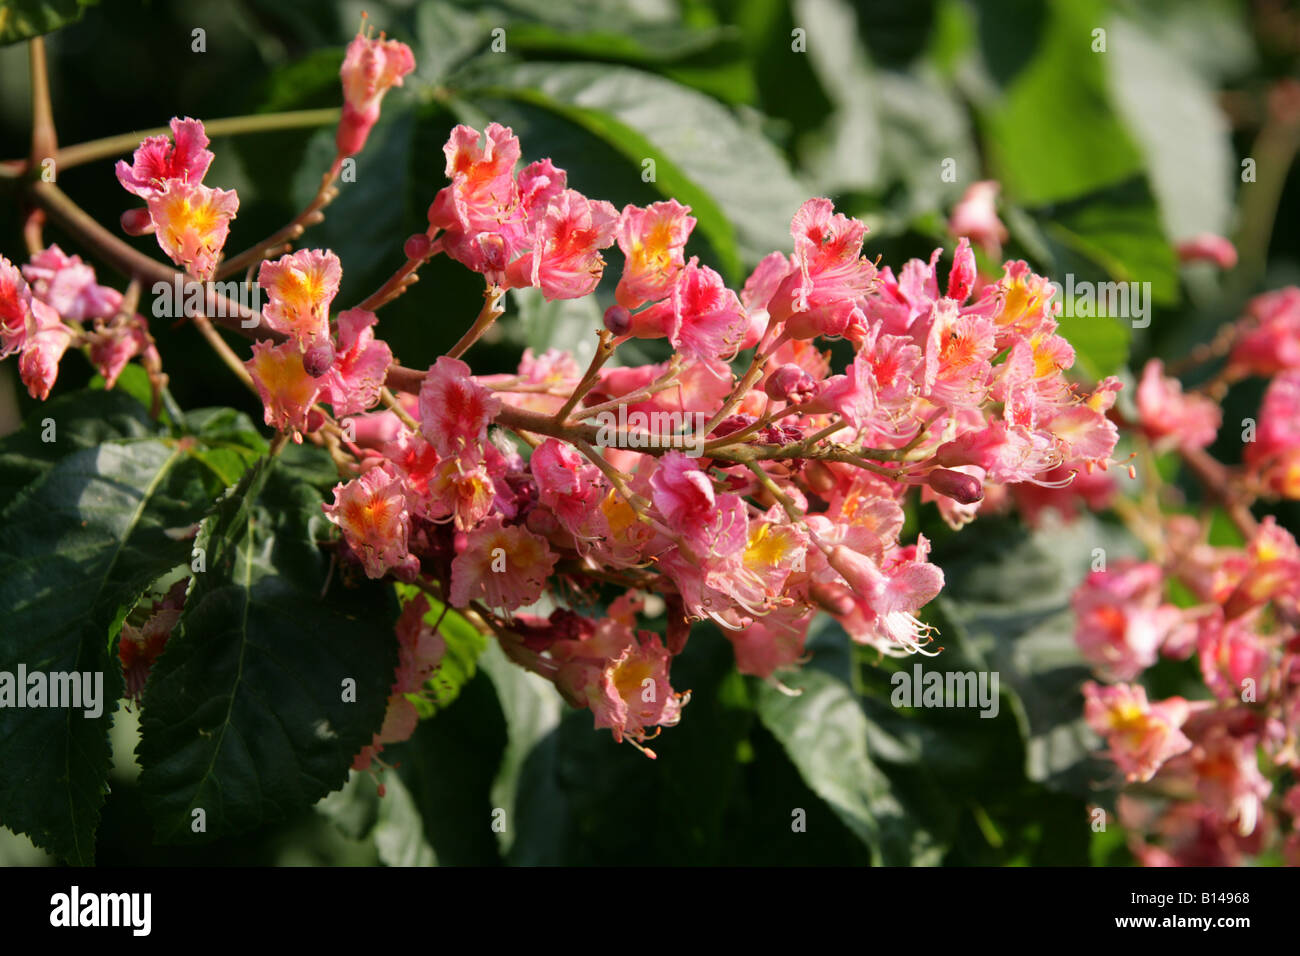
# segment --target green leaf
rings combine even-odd
[[[123,686],[113,643],[123,613],[156,578],[189,559],[190,542],[169,531],[197,523],[220,488],[209,471],[191,452],[188,444],[167,438],[120,439],[77,451],[57,463],[8,507],[0,533],[0,607],[5,608],[4,636],[0,641],[0,671],[15,672],[20,663],[30,672],[89,672],[103,674],[103,714],[89,719],[78,709],[49,707],[30,711],[0,708],[0,817],[13,829],[28,833],[36,843],[76,864],[89,864],[94,858],[94,836],[110,761],[108,730]]]
[[[386,747],[384,756],[396,767],[419,812],[425,835],[442,865],[492,865],[501,862],[493,828],[495,808],[489,795],[505,743],[505,727],[492,685],[484,673],[469,681],[455,701],[435,719],[420,722],[413,736],[403,743]],[[502,821],[508,828],[517,825],[508,815]]]
[[[1142,179],[1134,179],[1075,200],[1041,208],[1035,211],[1058,259],[1058,281],[1061,273],[1060,263],[1069,267],[1071,256],[1081,257],[1103,271],[1105,276],[1117,281],[1150,283],[1151,295],[1157,303],[1168,304],[1178,300],[1177,264],[1173,250],[1160,224],[1159,211],[1147,184]],[[1079,278],[1088,278],[1085,265]]]
[[[58,30],[81,19],[87,7],[98,4],[98,0],[5,0],[0,6],[0,47]]]
[[[850,687],[821,670],[807,667],[789,681],[800,696],[790,696],[767,684],[757,684],[757,712],[763,723],[779,741],[809,787],[831,807],[848,829],[871,850],[873,863],[904,866],[913,862],[912,826],[887,777],[873,760],[868,747],[868,722]]]
[[[1106,82],[1105,61],[1112,54],[1092,52],[1093,30],[1102,26],[1106,7],[1102,0],[1080,0],[1043,7],[1023,0],[993,0],[979,7],[981,40],[987,68],[1003,81],[1001,95],[989,96],[981,120],[993,175],[1001,182],[1010,198],[1033,204],[1075,197],[1132,176],[1142,170],[1141,156],[1113,108]]]
[[[59,461],[74,453],[114,439],[141,438],[157,435],[161,429],[149,417],[146,408],[125,392],[84,390],[56,397],[35,409],[20,429],[0,441],[0,500],[6,508],[13,503],[20,491],[45,474]]]
[[[1026,773],[1031,780],[1043,782],[1053,789],[1087,796],[1096,770],[1091,755],[1095,741],[1082,718],[1081,686],[1091,673],[1075,646],[1070,594],[1099,558],[1112,563],[1135,552],[1134,541],[1117,529],[1086,516],[1065,527],[1033,534],[1009,521],[991,518],[978,536],[956,535],[933,558],[945,570],[946,584],[937,604],[948,624],[943,629],[945,639],[954,639],[962,652],[982,668],[999,673],[1001,690],[1009,694],[1026,743]]]
[[[536,746],[559,725],[564,706],[558,693],[552,684],[539,676],[528,672],[509,661],[494,640],[480,659],[481,666],[493,682],[507,727],[507,743],[491,792],[492,806],[504,808],[508,819],[517,819],[523,810],[523,804],[534,798],[532,794],[520,792],[519,785],[525,761]],[[498,834],[502,855],[509,854],[517,830],[508,827]]]
[[[326,530],[319,492],[262,461],[223,498],[202,525],[194,547],[204,555],[206,569],[195,576],[177,627],[152,671],[144,693],[141,741],[137,751],[142,768],[140,785],[162,841],[202,841],[281,819],[312,804],[345,781],[352,760],[381,724],[396,662],[395,601],[388,585],[369,581],[352,590],[330,575],[330,563],[316,543]],[[194,832],[197,809],[205,811],[206,832]],[[355,681],[355,703],[343,692],[347,680]]]
[[[655,160],[655,190],[691,206],[699,233],[710,242],[728,279],[737,281],[742,265],[753,264],[769,252],[789,247],[789,222],[806,196],[775,148],[762,135],[743,126],[732,113],[710,98],[662,78],[635,69],[594,64],[546,64],[513,65],[477,70],[460,80],[456,90],[472,102],[491,97],[511,99],[554,112],[606,143],[631,164],[624,175],[640,180],[646,159]]]
[[[1118,16],[1109,23],[1107,62],[1114,102],[1143,154],[1154,193],[1159,201],[1165,233],[1170,240],[1186,239],[1202,231],[1225,235],[1231,222],[1235,159],[1227,120],[1217,102],[1217,89],[1202,78],[1194,62],[1185,59],[1163,42],[1163,26],[1159,37],[1128,17]]]

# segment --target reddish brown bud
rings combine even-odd
[[[981,501],[984,496],[981,480],[972,475],[944,468],[935,468],[927,475],[927,482],[934,491],[962,504],[971,504]]]
[[[322,340],[311,346],[303,355],[303,364],[305,371],[314,378],[318,378],[326,373],[333,364],[335,357],[335,351],[331,342],[327,340]]]
[[[622,336],[627,334],[631,326],[631,313],[625,308],[618,305],[611,305],[604,314],[604,324],[608,330],[617,336]]]

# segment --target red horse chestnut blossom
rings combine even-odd
[[[691,243],[697,219],[676,199],[622,207],[583,193],[551,159],[527,157],[512,128],[454,126],[442,150],[446,182],[427,201],[427,226],[399,246],[407,260],[372,296],[349,302],[353,263],[299,241],[333,199],[345,160],[362,150],[388,96],[416,68],[410,47],[363,29],[349,44],[340,74],[343,102],[334,159],[310,205],[285,229],[233,256],[226,249],[240,197],[203,181],[215,158],[200,120],[173,118],[170,136],[149,137],[115,170],[119,184],[142,204],[122,219],[128,233],[152,233],[172,264],[112,246],[135,280],[123,291],[100,284],[87,261],[35,240],[22,267],[0,257],[0,356],[18,355],[19,374],[34,398],[48,398],[66,353],[82,350],[111,387],[137,358],[161,406],[167,379],[138,304],[143,278],[192,279],[206,299],[191,321],[261,403],[263,423],[277,432],[267,458],[300,454],[288,441],[314,443],[333,465],[297,544],[321,566],[309,594],[381,587],[394,609],[397,668],[372,697],[384,720],[351,759],[358,771],[383,766],[382,751],[414,734],[457,627],[474,627],[614,738],[655,756],[646,744],[690,715],[690,694],[672,672],[688,640],[728,640],[739,670],[788,691],[781,678],[804,663],[813,619],[824,613],[875,660],[940,654],[932,605],[948,583],[931,556],[932,540],[1009,509],[1042,526],[1110,503],[1150,554],[1094,565],[1071,599],[1078,653],[1101,682],[1082,686],[1083,715],[1127,788],[1122,806],[1143,860],[1181,862],[1229,852],[1299,814],[1294,788],[1283,805],[1273,788],[1300,766],[1300,546],[1278,523],[1250,512],[1262,497],[1300,498],[1300,291],[1291,288],[1254,298],[1217,348],[1224,369],[1206,382],[1152,357],[1130,402],[1117,402],[1122,380],[1081,369],[1050,280],[1019,258],[988,267],[1009,236],[996,211],[997,182],[975,182],[951,214],[951,246],[891,267],[875,260],[866,224],[821,196],[790,204],[788,236],[741,275]],[[459,340],[443,354],[393,355],[382,310],[438,255],[464,268],[483,289],[483,310],[454,327]],[[479,344],[516,299],[590,300],[604,327],[503,368]],[[194,566],[183,588],[130,613],[118,654],[136,698],[190,601],[206,595]],[[1250,375],[1270,378],[1239,467],[1209,456],[1224,423],[1223,391]],[[1197,699],[1150,699],[1142,679],[1162,661],[1179,661],[1204,684]],[[1160,474],[1180,460],[1211,489],[1214,514],[1199,518]],[[216,315],[228,303],[212,280],[256,274],[264,305]],[[1210,236],[1182,248],[1183,256],[1230,265],[1230,247]],[[1130,458],[1145,468],[1141,500],[1120,497]],[[196,556],[235,507],[228,502],[206,516]],[[238,512],[254,537],[284,515]],[[1156,794],[1169,804],[1143,818],[1129,798]],[[1241,532],[1236,545],[1209,536],[1212,518]],[[158,446],[180,459],[193,441],[168,435]],[[240,356],[214,324],[255,340]],[[194,529],[166,527],[167,540],[188,540]],[[429,321],[457,322],[440,306]]]

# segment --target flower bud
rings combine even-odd
[[[155,229],[148,209],[141,207],[127,210],[121,214],[120,223],[123,231],[132,236],[142,236],[150,233]]]
[[[796,405],[810,400],[818,391],[818,382],[807,372],[796,364],[787,364],[780,367],[768,377],[764,387],[765,394],[774,399],[783,400]]]
[[[631,327],[631,315],[629,310],[619,305],[612,305],[604,312],[604,323],[607,329],[615,335],[620,336],[626,335]]]
[[[962,504],[973,504],[982,500],[984,496],[982,483],[978,477],[961,472],[944,468],[935,468],[927,475],[927,484],[936,492]]]
[[[407,238],[404,244],[403,251],[409,260],[422,260],[427,258],[433,242],[427,233],[416,233]]]
[[[306,372],[313,378],[319,378],[329,370],[335,360],[335,351],[332,343],[327,339],[320,339],[305,351],[303,359],[303,365]]]

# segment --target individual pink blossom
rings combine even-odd
[[[390,88],[403,85],[403,78],[415,69],[414,56],[409,46],[396,40],[385,39],[383,32],[376,39],[366,30],[358,33],[348,45],[340,72],[345,103],[336,136],[338,154],[342,157],[351,156],[361,151],[371,129],[378,120],[382,99]]]
[[[1300,369],[1300,287],[1288,286],[1256,297],[1247,305],[1243,331],[1237,338],[1229,358],[1227,372],[1238,378],[1245,375],[1271,376],[1286,370]]]
[[[389,695],[383,724],[372,740],[354,759],[353,769],[364,771],[369,769],[385,745],[399,743],[410,738],[418,725],[419,713],[408,695],[419,694],[431,676],[439,667],[446,651],[446,641],[426,620],[430,607],[428,600],[422,593],[404,606],[395,628],[399,650],[399,657]]]
[[[529,466],[537,484],[539,501],[553,512],[563,527],[575,535],[579,535],[606,492],[604,479],[599,470],[570,445],[549,437],[531,455]]]
[[[1029,480],[1061,464],[1062,456],[1055,440],[1051,437],[1031,430],[1023,426],[1009,426],[999,421],[993,421],[987,427],[964,432],[955,439],[940,446],[933,460],[935,464],[950,468],[966,465],[976,465],[983,469],[991,480],[998,483],[1009,483]]]
[[[1076,618],[1075,641],[1083,657],[1108,681],[1130,681],[1156,662],[1161,646],[1184,625],[1184,617],[1176,607],[1163,601],[1164,575],[1159,565],[1125,559],[1114,563],[1108,570],[1091,572],[1074,592],[1071,601]]]
[[[625,308],[634,309],[645,303],[664,298],[674,286],[679,272],[684,268],[684,247],[697,221],[689,215],[690,207],[681,205],[673,199],[651,204],[644,208],[628,205],[622,211],[617,226],[617,240],[625,260],[624,270],[615,292],[616,300]]]
[[[428,211],[430,226],[443,230],[442,243],[449,256],[477,272],[499,275],[521,249],[525,235],[525,211],[521,208],[513,170],[521,155],[519,142],[510,129],[494,123],[487,125],[482,146],[479,132],[463,124],[454,129],[444,149],[447,176],[452,182],[438,193]]]
[[[435,522],[450,518],[457,530],[467,531],[477,526],[490,514],[497,496],[497,479],[504,471],[497,459],[489,460],[489,456],[477,457],[464,454],[439,462],[428,476],[425,486],[424,515]]]
[[[1252,440],[1244,444],[1243,461],[1250,470],[1259,475],[1267,490],[1284,498],[1300,499],[1300,413],[1300,367],[1277,375],[1269,385],[1258,413],[1256,430]]]
[[[97,284],[94,270],[77,256],[68,256],[56,245],[52,245],[31,259],[22,269],[33,295],[50,305],[67,321],[83,322],[91,319],[112,317],[122,303],[122,294],[117,290]]]
[[[307,373],[304,367],[302,353],[293,342],[287,341],[277,345],[264,340],[253,344],[251,358],[245,363],[264,405],[264,420],[266,424],[279,430],[293,432],[296,441],[301,441],[300,432],[306,429],[307,412],[320,394],[320,382]]]
[[[391,350],[387,344],[375,338],[373,327],[378,317],[372,312],[359,309],[349,309],[338,316],[338,339],[334,362],[323,377],[322,400],[331,403],[335,416],[349,416],[363,412],[378,402],[392,358]]]
[[[123,188],[148,202],[164,192],[171,182],[194,185],[201,183],[214,157],[206,148],[209,142],[202,123],[198,120],[173,118],[170,122],[173,137],[159,136],[145,138],[135,152],[131,166],[120,160],[116,166],[116,175]]]
[[[628,618],[611,607],[611,616],[598,623],[589,637],[556,640],[550,647],[551,657],[558,666],[555,678],[556,686],[572,705],[591,709],[597,728],[609,728],[617,742],[627,739],[639,744],[651,737],[650,728],[676,726],[689,696],[674,692],[669,680],[670,657],[660,636],[645,632],[635,632]],[[655,754],[642,747],[649,757]]]
[[[284,256],[274,261],[264,261],[259,268],[258,283],[269,299],[262,310],[262,319],[268,327],[290,337],[305,350],[329,335],[329,308],[338,291],[342,273],[340,259],[329,250],[305,249]]]
[[[992,378],[992,359],[996,353],[994,326],[990,320],[974,315],[961,315],[954,300],[944,299],[936,305],[930,318],[924,353],[923,393],[933,402],[940,405],[971,406],[980,404],[984,399]]]
[[[506,271],[507,287],[539,287],[547,300],[580,298],[593,292],[602,275],[605,262],[599,251],[613,243],[619,214],[609,202],[588,200],[575,190],[566,190],[550,203],[544,212],[533,225],[530,251],[510,264]]]
[[[72,341],[72,333],[53,309],[37,298],[31,301],[31,332],[23,344],[19,362],[20,377],[33,398],[43,401],[47,398],[56,380],[60,361]]]
[[[21,350],[28,336],[32,307],[32,294],[18,267],[0,255],[0,359]]]
[[[727,288],[719,275],[693,258],[679,274],[668,298],[646,308],[633,316],[629,334],[639,337],[667,336],[681,356],[703,363],[721,377],[730,375],[725,361],[736,354],[746,334],[747,324],[737,295]]]
[[[501,408],[501,400],[471,376],[469,366],[460,360],[442,356],[431,367],[422,384],[419,397],[421,431],[441,457],[453,457],[486,440],[488,426]]]
[[[170,179],[148,197],[148,208],[160,248],[178,265],[200,280],[211,280],[228,235],[230,221],[235,217],[239,203],[236,192],[210,188],[178,179]]]
[[[471,601],[480,600],[491,608],[512,611],[537,601],[558,558],[548,547],[544,539],[518,525],[504,525],[501,515],[490,515],[479,527],[464,534],[463,546],[458,545],[456,558],[452,561],[449,600],[454,607],[466,607]]]
[[[861,253],[867,227],[858,220],[834,213],[830,199],[813,199],[804,203],[792,221],[791,231],[794,239],[793,272],[783,280],[767,306],[772,321],[784,324],[784,331],[789,337],[805,339],[821,335],[831,337],[842,336],[854,325],[866,327],[862,307],[875,276],[875,268]]]
[[[1270,648],[1252,626],[1240,617],[1225,620],[1219,609],[1215,608],[1214,612],[1201,620],[1197,640],[1197,656],[1206,685],[1219,699],[1227,701],[1242,701],[1248,696],[1258,699],[1265,691],[1265,679],[1271,663]]]
[[[996,200],[1000,187],[997,181],[978,181],[968,187],[962,198],[954,208],[948,224],[948,233],[955,237],[967,237],[992,257],[998,256],[1002,245],[1008,238],[1007,229],[997,215]]]
[[[815,616],[811,612],[802,607],[776,611],[758,619],[744,629],[724,631],[733,648],[737,671],[765,679],[772,677],[775,672],[800,665],[805,658],[804,645],[809,625]]]
[[[358,478],[334,487],[334,504],[323,504],[322,508],[329,520],[340,528],[349,546],[359,559],[368,578],[380,578],[392,570],[401,578],[409,579],[418,571],[419,561],[408,549],[410,519],[406,495],[399,472],[392,465],[384,464],[370,469]]]
[[[699,462],[677,451],[669,451],[660,459],[659,466],[650,479],[653,492],[653,502],[671,528],[685,532],[709,524],[717,511],[717,501],[710,476],[700,468]]]
[[[1108,754],[1131,783],[1149,781],[1167,760],[1191,749],[1192,743],[1181,730],[1190,713],[1189,705],[1182,697],[1174,697],[1155,703],[1149,703],[1145,691],[1140,685],[1124,684],[1102,687],[1091,681],[1084,684],[1085,717],[1090,727],[1105,738],[1110,749]]]
[[[1230,270],[1236,266],[1238,259],[1237,249],[1227,238],[1211,233],[1202,233],[1177,243],[1176,252],[1181,262],[1208,262],[1223,270]]]
[[[929,640],[932,628],[918,619],[915,614],[942,591],[944,576],[940,569],[927,561],[928,541],[919,535],[917,545],[910,548],[899,548],[878,565],[875,560],[845,545],[836,545],[827,556],[828,563],[847,583],[854,596],[854,609],[842,620],[850,637],[859,642],[877,647],[887,654],[918,653]]]
[[[110,323],[98,323],[94,331],[88,334],[90,361],[104,378],[106,388],[111,389],[130,360],[138,355],[146,356],[146,363],[151,359],[158,360],[157,351],[143,318],[138,316],[123,317]]]
[[[1184,449],[1197,449],[1206,447],[1214,441],[1221,423],[1221,411],[1215,402],[1203,396],[1183,393],[1180,383],[1175,379],[1164,376],[1162,361],[1152,358],[1145,367],[1136,394],[1138,413],[1143,430],[1158,449],[1163,450],[1173,447]]]

